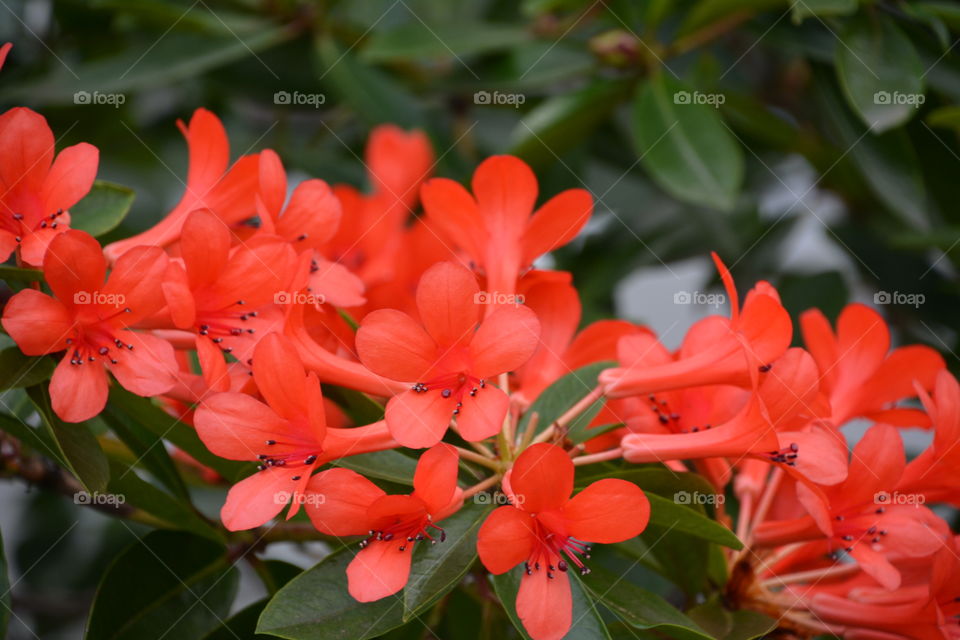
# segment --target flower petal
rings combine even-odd
[[[421,380],[433,365],[437,355],[437,345],[420,325],[405,313],[391,309],[380,309],[372,312],[365,317],[356,335],[356,346],[358,355],[363,365],[378,375],[395,380],[415,382]]]
[[[416,296],[417,306],[421,321],[428,334],[442,347],[447,347],[468,342],[473,336],[475,327],[480,315],[480,309],[476,299],[479,289],[474,275],[467,268],[452,262],[440,262],[428,269],[421,278],[417,288]]]
[[[92,294],[103,288],[106,269],[106,262],[97,241],[87,233],[76,230],[71,230],[57,236],[51,243],[44,258],[44,269],[45,279],[56,297],[69,309],[73,309],[77,304],[89,306]]]
[[[421,448],[433,446],[441,440],[451,421],[456,402],[455,397],[443,398],[439,390],[420,393],[412,390],[408,390],[390,399],[386,407],[385,418],[391,434],[402,446],[412,448]]]
[[[353,598],[360,602],[372,602],[398,592],[406,585],[409,575],[414,544],[409,545],[405,551],[399,551],[396,543],[375,540],[357,554],[347,567],[348,591]]]
[[[272,333],[263,337],[254,349],[253,366],[253,374],[258,390],[271,408],[280,416],[287,419],[293,419],[307,416],[307,375],[301,360],[291,341],[277,333]]]
[[[59,301],[41,292],[29,288],[21,291],[10,298],[4,309],[2,321],[3,328],[17,344],[24,354],[34,356],[55,352],[67,348],[66,340],[70,335],[73,325],[73,321],[63,304]]]
[[[502,574],[529,558],[536,542],[533,519],[530,514],[515,507],[507,505],[499,507],[488,516],[479,529],[477,542],[477,550],[480,558],[487,570],[494,574]]]
[[[537,348],[540,334],[540,323],[533,311],[524,306],[500,307],[484,320],[470,343],[470,351],[473,358],[472,374],[480,378],[492,377],[519,368],[528,360]]]
[[[531,446],[522,452],[512,467],[510,481],[512,492],[523,510],[532,513],[561,508],[568,500],[573,489],[574,466],[568,454],[560,447],[547,443],[539,443]]]
[[[581,189],[570,189],[555,196],[537,210],[529,221],[522,238],[524,263],[531,263],[537,258],[544,254],[568,243],[577,235],[590,218],[593,207],[593,198],[588,191]]]
[[[633,483],[620,479],[606,478],[593,483],[575,496],[564,505],[562,512],[566,519],[569,534],[582,541],[601,543],[616,543],[635,537],[644,530],[649,520],[650,510],[649,502],[643,491]]]
[[[266,440],[281,440],[278,435],[287,433],[286,422],[265,404],[245,394],[228,392],[216,394],[204,400],[195,413],[194,422],[198,435],[212,452],[221,457],[236,460],[253,460],[267,449]],[[278,444],[278,454],[289,453]]]
[[[343,536],[366,534],[370,529],[370,519],[367,512],[372,503],[386,493],[363,476],[353,471],[340,468],[333,468],[314,475],[309,481],[305,503],[305,509],[311,521],[320,532],[328,535]]]
[[[271,467],[262,471],[258,471],[233,486],[228,493],[226,501],[221,510],[221,519],[225,527],[232,532],[249,529],[263,525],[278,515],[289,502],[295,483],[293,477],[300,471],[282,467]]]
[[[500,430],[509,407],[509,397],[500,389],[492,385],[487,385],[483,388],[478,390],[474,395],[466,394],[462,396],[462,404],[457,415],[457,427],[462,437],[469,441],[476,442],[496,435]]]
[[[416,468],[414,479],[414,496],[422,500],[431,514],[436,514],[449,505],[457,487],[457,480],[459,457],[455,448],[449,444],[441,443],[432,447],[421,455]]]
[[[86,143],[79,143],[62,150],[57,156],[45,178],[42,190],[43,196],[43,214],[48,215],[59,210],[67,210],[83,198],[90,191],[97,173],[99,158],[98,148]]]
[[[95,416],[101,412],[106,404],[108,393],[108,381],[105,369],[100,361],[71,364],[72,351],[68,351],[55,370],[50,383],[49,391],[53,410],[65,422],[81,422]]]
[[[178,367],[174,350],[169,342],[149,334],[124,330],[116,333],[116,337],[133,348],[112,349],[104,358],[108,362],[107,366],[119,383],[126,389],[138,395],[148,397],[159,395],[167,392],[175,385]],[[109,361],[110,359],[116,360],[116,365]]]
[[[549,578],[545,569],[523,575],[517,596],[516,605],[517,614],[523,624],[524,628],[533,640],[561,640],[569,631],[572,621],[572,596],[569,578],[566,572],[553,572],[554,578]]]

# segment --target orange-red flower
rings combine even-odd
[[[472,181],[473,196],[456,181],[435,177],[420,188],[424,209],[433,228],[438,230],[456,247],[462,250],[485,275],[489,292],[508,296],[515,293],[518,277],[540,256],[570,242],[589,220],[593,205],[590,193],[582,189],[571,189],[558,194],[534,211],[538,193],[538,180],[528,165],[518,158],[511,156],[493,156],[482,162],[475,171]]]
[[[908,463],[897,486],[898,491],[910,494],[922,494],[930,501],[946,502],[960,507],[960,449],[957,445],[960,440],[960,386],[952,375],[945,368],[937,374],[933,399],[917,384],[917,391],[935,429],[933,443],[913,460]]]
[[[517,597],[516,609],[527,633],[535,640],[559,640],[568,632],[572,619],[572,594],[567,573],[571,566],[582,574],[590,572],[582,561],[590,556],[590,543],[616,543],[632,538],[644,530],[649,520],[650,504],[642,490],[632,483],[619,479],[605,479],[594,482],[571,499],[574,481],[574,466],[566,452],[555,445],[541,443],[529,447],[517,459],[504,486],[513,503],[494,510],[480,528],[477,543],[479,556],[485,567],[493,574],[503,574],[523,562],[525,570]]]
[[[321,465],[338,458],[397,446],[382,422],[346,429],[327,428],[319,380],[314,374],[307,374],[296,351],[288,340],[277,334],[270,334],[260,340],[254,352],[253,377],[264,403],[247,394],[232,392],[218,393],[205,400],[197,410],[194,419],[198,434],[212,452],[222,457],[235,460],[254,460],[260,463],[259,471],[232,486],[221,512],[221,520],[230,531],[248,529],[264,524],[291,504],[287,517],[295,515],[303,501],[302,496],[312,473]]]
[[[408,581],[414,548],[417,542],[428,540],[432,543],[445,540],[445,533],[437,523],[459,509],[462,503],[462,490],[457,487],[458,455],[452,446],[441,443],[424,452],[419,459],[414,478],[414,492],[409,495],[389,495],[360,474],[346,469],[330,469],[314,476],[307,488],[306,510],[315,527],[323,533],[338,536],[363,535],[368,537],[361,543],[362,549],[349,564],[347,571],[349,593],[358,601],[371,602],[398,592]]]
[[[54,373],[50,385],[52,408],[66,422],[79,422],[97,415],[105,405],[108,393],[107,370],[127,389],[144,397],[163,394],[173,386],[177,369],[173,348],[167,342],[149,334],[130,331],[130,327],[164,306],[160,288],[169,258],[158,248],[140,247],[121,256],[104,284],[107,265],[98,242],[83,231],[71,230],[57,236],[51,243],[44,259],[44,276],[55,297],[27,288],[12,297],[5,308],[1,324],[27,356],[67,351]]]
[[[259,166],[257,154],[244,156],[229,166],[229,145],[226,133],[219,119],[207,109],[197,109],[187,126],[180,120],[177,124],[188,143],[189,167],[184,194],[178,204],[156,225],[144,232],[110,244],[103,250],[109,260],[113,261],[131,247],[143,245],[167,246],[179,239],[184,222],[189,214],[198,209],[207,209],[228,225],[234,225],[256,215],[256,199]]]
[[[4,261],[19,247],[21,259],[28,264],[39,266],[52,239],[70,227],[69,209],[88,193],[97,173],[99,157],[98,150],[90,144],[81,143],[65,148],[55,157],[54,136],[44,117],[29,109],[17,106],[0,116],[0,262]],[[0,53],[0,67],[5,52]]]
[[[461,436],[474,442],[492,436],[501,428],[509,403],[506,393],[489,382],[499,375],[517,368],[527,361],[536,348],[540,327],[535,314],[523,306],[501,307],[477,326],[483,306],[475,278],[467,269],[454,263],[444,262],[434,266],[423,275],[416,293],[420,322],[397,310],[378,310],[367,315],[357,333],[356,344],[361,361],[374,372],[386,378],[413,383],[410,389],[390,399],[386,408],[386,422],[397,441],[408,447],[429,447],[439,442],[454,417]]]

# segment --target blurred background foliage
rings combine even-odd
[[[427,130],[437,150],[437,174],[465,180],[479,160],[496,153],[516,153],[536,167],[544,197],[571,187],[588,187],[597,197],[596,215],[584,237],[551,258],[558,267],[572,271],[584,301],[584,321],[617,314],[641,321],[678,313],[671,296],[680,288],[706,287],[712,271],[704,256],[716,249],[743,287],[764,278],[777,285],[793,313],[818,305],[832,317],[850,299],[872,302],[880,292],[922,295],[923,304],[889,304],[884,309],[903,341],[925,342],[943,351],[955,371],[960,214],[957,204],[960,167],[960,4],[945,1],[771,0],[348,0],[325,2],[294,0],[4,0],[0,5],[0,40],[15,43],[0,79],[1,106],[27,105],[45,114],[63,146],[84,140],[102,149],[100,177],[132,187],[137,194],[132,213],[108,240],[150,226],[175,202],[183,186],[187,154],[174,121],[204,105],[225,120],[234,155],[273,147],[291,170],[335,182],[363,183],[363,145],[372,126],[386,121]],[[79,529],[66,531],[76,544],[55,547],[48,534],[72,507],[42,494],[30,497],[30,512],[48,516],[21,524],[18,545],[7,554],[22,570],[36,564],[18,593],[40,580],[56,585],[35,607],[39,632],[83,619],[97,577],[121,543],[131,539],[136,530],[116,521],[93,549]],[[77,104],[77,92],[124,95],[123,105]],[[277,92],[323,95],[322,104],[277,104]],[[668,282],[667,287],[635,287],[638,273],[642,283]],[[83,546],[84,562],[64,563]]]

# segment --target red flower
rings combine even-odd
[[[144,245],[167,246],[179,239],[186,216],[198,209],[207,209],[230,226],[257,215],[255,206],[259,164],[257,154],[240,157],[229,169],[229,145],[225,129],[218,118],[207,109],[196,109],[188,126],[178,120],[178,126],[187,140],[189,155],[189,167],[184,194],[178,204],[157,224],[147,231],[105,246],[104,253],[112,261],[131,247]]]
[[[386,421],[395,438],[405,447],[430,447],[441,440],[452,418],[456,418],[459,431],[466,440],[478,441],[496,434],[501,427],[510,402],[505,392],[486,381],[518,367],[528,360],[536,347],[540,328],[535,314],[523,306],[501,307],[476,328],[483,302],[475,278],[467,269],[454,263],[444,262],[434,266],[423,275],[416,293],[420,322],[397,310],[376,310],[365,317],[356,339],[358,354],[365,366],[386,378],[414,383],[412,388],[390,399],[386,408]]]
[[[536,258],[570,242],[587,222],[592,212],[592,196],[584,189],[573,189],[562,192],[534,211],[538,190],[537,179],[527,164],[514,156],[493,156],[482,162],[475,171],[472,181],[473,196],[458,183],[449,179],[435,178],[425,183],[421,189],[424,209],[431,224],[460,249],[485,273],[489,291],[507,295],[515,293],[517,280],[522,271],[530,267]]]
[[[400,591],[408,581],[414,547],[417,542],[429,539],[432,543],[445,540],[445,533],[436,523],[458,510],[462,503],[462,491],[457,486],[458,455],[452,446],[441,443],[424,452],[419,459],[414,479],[414,492],[409,495],[389,495],[364,477],[350,470],[335,468],[317,474],[309,483],[305,509],[315,527],[323,533],[336,536],[363,535],[368,536],[347,569],[349,592],[358,601],[369,603]]]
[[[12,47],[12,43],[8,42],[0,46],[0,68],[1,70],[6,60],[8,54]]]
[[[28,288],[14,295],[6,305],[2,325],[26,355],[40,355],[66,350],[66,354],[56,369],[50,384],[52,407],[58,416],[68,422],[79,422],[97,415],[105,406],[108,390],[106,371],[110,371],[123,387],[142,396],[161,395],[173,386],[178,367],[170,344],[152,335],[130,331],[129,327],[158,310],[164,303],[159,289],[169,259],[160,248],[137,248],[120,257],[105,284],[106,262],[97,241],[83,231],[71,230],[57,236],[51,243],[44,260],[44,276],[55,297]]]
[[[923,493],[928,501],[947,502],[960,507],[960,449],[957,445],[960,440],[960,386],[954,377],[945,369],[939,372],[936,379],[933,399],[918,385],[917,391],[931,419],[935,431],[933,443],[913,460],[908,463],[896,489],[905,493]]]
[[[517,612],[528,634],[535,640],[557,640],[566,634],[571,624],[572,612],[572,596],[567,572],[571,562],[582,574],[589,573],[581,558],[589,558],[589,543],[616,543],[632,538],[644,530],[649,519],[650,505],[642,490],[632,483],[619,479],[604,479],[593,483],[572,498],[574,466],[567,452],[554,445],[542,443],[529,447],[517,459],[504,486],[514,506],[501,506],[488,516],[478,533],[478,553],[484,565],[491,573],[501,574],[524,562],[525,570],[516,601]]]
[[[31,265],[41,265],[48,246],[52,239],[69,228],[70,218],[68,210],[89,192],[97,173],[99,153],[91,144],[81,143],[65,148],[54,159],[54,137],[44,117],[27,108],[16,107],[0,116],[0,262],[5,261],[18,246],[22,260]],[[6,50],[0,52],[0,67]]]
[[[816,361],[822,376],[821,385],[830,398],[833,423],[838,427],[854,417],[865,417],[890,424],[905,426],[927,426],[930,420],[920,410],[890,407],[899,399],[915,396],[914,383],[916,379],[924,389],[931,389],[938,371],[946,368],[943,359],[934,349],[920,345],[912,345],[890,350],[890,333],[884,320],[875,310],[860,304],[850,304],[840,313],[835,334],[820,310],[810,310],[801,315],[801,328],[805,344]]]
[[[297,287],[292,286],[297,267],[297,258],[290,244],[278,240],[252,239],[242,246],[231,249],[231,233],[224,223],[208,211],[198,210],[188,216],[183,226],[184,235],[179,246],[182,262],[172,261],[163,288],[168,303],[169,319],[164,320],[181,329],[188,329],[196,333],[195,344],[205,380],[211,389],[224,392],[230,385],[222,352],[232,354],[242,362],[247,362],[260,336],[273,331],[281,331],[283,326],[283,311],[274,302],[288,302]]]
[[[273,518],[286,506],[292,503],[288,518],[296,514],[302,503],[303,492],[314,470],[332,459],[396,446],[382,422],[348,429],[327,428],[319,380],[314,374],[307,374],[293,345],[279,334],[271,334],[261,339],[254,352],[253,378],[266,404],[246,394],[231,392],[218,393],[203,402],[196,412],[194,422],[199,436],[214,454],[233,460],[253,460],[261,462],[259,471],[233,486],[221,511],[221,519],[229,530],[242,530],[259,526]]]

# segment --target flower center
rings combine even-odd
[[[526,575],[532,575],[534,571],[539,571],[546,567],[547,575],[550,579],[554,578],[554,571],[566,572],[569,568],[568,560],[575,566],[581,575],[586,575],[590,573],[590,569],[584,565],[583,560],[589,560],[592,547],[587,544],[569,536],[563,536],[546,528],[543,524],[537,521],[537,541],[531,554],[525,564]]]
[[[796,466],[796,461],[799,455],[799,445],[796,443],[792,443],[787,447],[776,451],[768,452],[766,455],[772,462],[785,464],[789,466]]]
[[[72,350],[69,363],[77,367],[87,362],[96,362],[100,357],[114,365],[118,364],[118,358],[126,351],[134,350],[134,345],[125,343],[114,335],[109,329],[102,325],[86,326],[80,325],[75,328],[73,337],[67,339],[68,350]],[[129,308],[118,311],[118,313],[130,312]]]
[[[239,300],[234,304],[217,311],[209,311],[197,316],[196,328],[198,335],[211,337],[212,342],[218,345],[223,352],[228,353],[232,352],[233,348],[220,346],[226,337],[238,337],[245,333],[254,334],[256,329],[242,326],[251,318],[257,317],[258,311],[237,311],[234,307],[241,307],[246,304],[244,300]]]
[[[443,398],[454,398],[456,402],[456,407],[453,412],[454,417],[459,414],[465,392],[474,397],[487,386],[485,380],[472,376],[465,372],[460,372],[436,377],[426,382],[419,382],[413,385],[412,390],[418,393],[425,393],[430,391],[439,390]]]
[[[1,218],[2,226],[12,233],[16,234],[15,239],[18,243],[22,242],[23,236],[27,233],[48,227],[52,229],[57,229],[59,224],[56,220],[66,212],[61,209],[48,216],[41,217],[31,228],[30,223],[24,215],[20,213],[15,213],[11,214],[10,218]]]
[[[257,454],[257,459],[260,463],[256,469],[261,472],[274,467],[302,467],[304,473],[311,473],[317,463],[320,451],[314,445],[310,451],[303,443],[292,443],[269,439],[265,441],[268,453]],[[295,482],[301,480],[302,474],[292,476],[291,480]],[[284,454],[279,451],[286,451]]]
[[[429,514],[406,518],[398,517],[395,523],[378,530],[370,530],[366,539],[360,542],[361,549],[366,547],[371,541],[382,541],[386,542],[397,541],[398,551],[403,552],[416,542],[428,539],[435,545],[438,540],[443,543],[446,539],[446,533],[442,528],[432,522],[431,518]],[[438,533],[436,538],[430,534],[430,529],[435,529]]]

